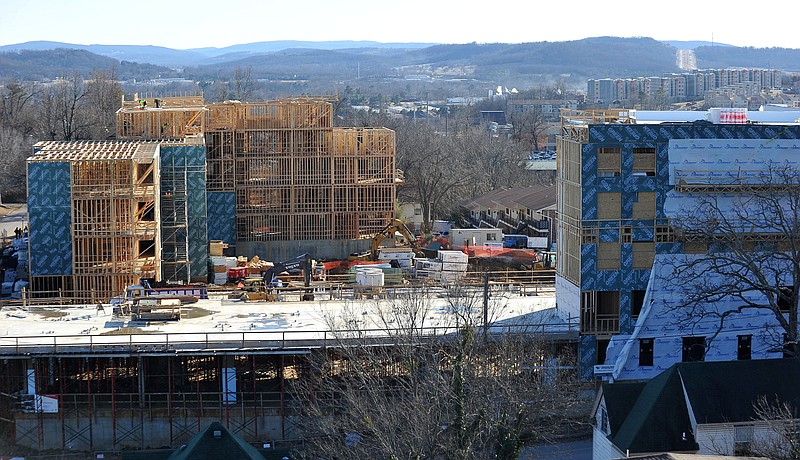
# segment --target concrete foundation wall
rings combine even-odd
[[[256,255],[263,260],[278,262],[293,258],[301,254],[308,253],[314,259],[346,259],[350,254],[370,251],[371,239],[361,240],[313,240],[291,241],[251,242],[238,242],[236,246],[236,255],[251,258]]]
[[[214,421],[220,422],[232,432],[246,441],[258,443],[299,437],[299,433],[281,432],[298,425],[294,417],[287,417],[282,424],[280,415],[252,415],[253,408],[231,407],[229,411],[215,414],[199,416],[191,411],[175,410],[171,417],[167,414],[157,417],[135,411],[120,411],[112,418],[110,414],[98,415],[88,419],[84,413],[78,418],[74,414],[62,420],[58,414],[44,414],[40,420],[36,414],[18,415],[15,421],[16,444],[38,450],[61,449],[81,451],[172,448],[177,448]],[[250,414],[242,417],[243,410]],[[38,424],[41,420],[41,432]]]

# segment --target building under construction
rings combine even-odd
[[[79,302],[104,302],[141,278],[152,278],[174,283],[206,280],[208,246],[205,192],[205,148],[195,137],[178,141],[103,141],[41,142],[35,145],[35,154],[28,159],[29,264],[31,296],[69,298]]]
[[[195,98],[165,98],[126,102],[117,114],[118,137],[132,139],[165,139],[202,133],[206,147],[206,176],[208,223],[208,239],[223,241],[236,248],[236,255],[257,256],[271,260],[285,260],[305,251],[318,258],[337,258],[366,249],[368,241],[394,217],[397,180],[394,131],[384,128],[333,128],[333,104],[319,99],[292,99],[251,103],[234,101],[206,104]]]
[[[145,276],[174,284],[206,280],[210,240],[221,240],[235,247],[236,254],[281,261],[307,251],[316,258],[341,257],[368,248],[371,238],[393,219],[397,181],[393,131],[382,128],[334,128],[331,102],[301,99],[255,103],[229,102],[205,105],[200,98],[163,98],[124,103],[118,114],[118,141],[40,142],[28,160],[30,296],[67,298],[76,306],[30,306],[7,310],[0,329],[0,433],[11,444],[37,449],[102,452],[180,446],[212,421],[222,421],[229,430],[252,443],[303,437],[294,387],[310,378],[307,358],[313,353],[336,353],[336,336],[362,336],[358,330],[334,331],[320,314],[347,308],[357,301],[249,303],[221,296],[181,308],[180,319],[169,321],[142,321],[108,305],[108,299]],[[573,344],[578,330],[573,318],[560,317],[553,295],[492,292],[492,303],[503,299],[507,308],[483,326],[486,334],[520,332],[535,322],[537,334],[529,336]],[[420,333],[446,342],[460,327],[444,295],[432,296],[431,323],[420,324]],[[521,356],[520,368],[538,369],[548,356]],[[391,347],[392,330],[371,338],[370,345]],[[358,320],[365,327],[368,316],[365,310]],[[386,375],[390,380],[396,371],[387,366]]]
[[[326,390],[325,379],[337,380],[348,373],[348,361],[342,360],[324,376],[310,371],[311,354],[330,353],[335,359],[345,345],[394,348],[396,340],[410,331],[380,327],[379,311],[393,307],[392,300],[359,307],[359,329],[336,330],[319,314],[322,308],[330,318],[344,318],[352,307],[352,301],[252,303],[218,298],[202,300],[184,309],[178,321],[136,321],[107,306],[101,311],[94,306],[32,307],[7,311],[0,328],[0,436],[10,444],[41,450],[49,449],[102,453],[181,446],[212,421],[220,421],[235,435],[259,445],[302,438],[305,430],[301,423],[301,388],[311,385],[319,390],[314,398],[330,398],[331,407],[336,407],[336,395]],[[544,354],[528,354],[519,357],[519,369],[537,369],[549,363],[566,346],[574,356],[577,333],[576,319],[560,316],[551,290],[533,298],[493,289],[490,310],[492,323],[483,328],[485,334],[516,334],[534,343],[544,340],[554,345]],[[463,316],[453,314],[444,296],[431,296],[429,313],[414,331],[428,343],[440,341],[445,347],[463,326]],[[391,381],[403,367],[387,364],[384,377]]]

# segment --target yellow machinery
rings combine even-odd
[[[370,256],[370,260],[378,260],[378,250],[385,239],[390,238],[395,238],[395,234],[399,233],[406,240],[408,245],[418,257],[426,257],[425,253],[418,246],[417,241],[413,234],[401,220],[397,219],[393,219],[391,223],[387,225],[373,237],[371,245]]]

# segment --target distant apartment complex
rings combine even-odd
[[[523,114],[527,112],[536,112],[541,113],[544,119],[552,121],[557,121],[560,116],[561,109],[577,110],[581,101],[574,99],[559,99],[555,100],[543,99],[509,99],[508,104],[508,111],[512,114]]]
[[[624,104],[636,104],[651,100],[660,100],[669,103],[701,99],[707,97],[707,92],[722,91],[727,95],[746,97],[756,94],[763,89],[781,87],[781,71],[774,69],[709,69],[669,75],[631,78],[627,79],[588,79],[587,102],[604,103],[618,102]]]

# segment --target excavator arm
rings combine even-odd
[[[386,226],[374,236],[371,245],[370,256],[371,260],[378,260],[378,250],[385,239],[390,238],[394,238],[396,233],[400,233],[406,241],[417,257],[426,257],[425,253],[418,246],[417,241],[410,229],[399,219],[393,219],[393,221]]]
[[[313,265],[312,260],[309,254],[305,253],[288,260],[276,264],[261,273],[266,288],[270,288],[272,283],[279,274],[285,271],[302,270],[304,279],[304,292],[301,299],[305,301],[314,300],[313,290],[311,288],[311,281]]]
[[[310,284],[312,264],[310,254],[306,253],[290,259],[276,264],[261,273],[265,284],[267,286],[281,273],[285,271],[302,270],[304,278],[304,285],[309,288]]]

